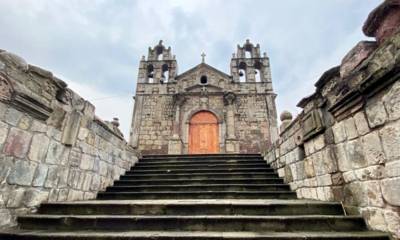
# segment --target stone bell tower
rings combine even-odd
[[[246,40],[242,47],[239,45],[237,45],[237,50],[236,54],[233,54],[231,61],[231,74],[235,82],[247,82],[251,83],[254,82],[271,82],[271,76],[269,60],[265,51],[261,56],[260,50],[260,46],[258,43],[255,47],[250,41],[251,40]]]
[[[139,71],[138,82],[143,83],[165,83],[170,81],[174,81],[177,74],[177,62],[174,55],[172,55],[171,51],[171,47],[166,48],[161,40],[160,40],[159,44],[153,47],[149,47],[147,59],[143,56],[140,62]]]

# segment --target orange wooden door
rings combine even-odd
[[[198,154],[219,153],[219,135],[218,122],[216,117],[213,113],[206,111],[202,111],[197,113],[192,117],[190,121],[189,134],[189,154]]]

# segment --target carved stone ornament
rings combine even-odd
[[[180,106],[181,106],[186,102],[187,98],[185,97],[186,96],[180,93],[178,93],[173,96],[173,101],[175,105]]]
[[[318,109],[313,110],[307,114],[306,114],[302,120],[303,136],[303,140],[305,141],[309,139],[318,133],[319,133],[325,129],[320,115],[318,111]]]
[[[12,95],[13,91],[13,89],[10,82],[8,80],[6,76],[2,74],[0,74],[0,101],[7,101],[11,100]]]
[[[227,92],[225,93],[224,94],[224,101],[225,105],[231,105],[235,102],[236,98],[236,95],[232,92]]]

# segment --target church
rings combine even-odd
[[[241,46],[238,44],[236,52],[232,56],[230,64],[230,74],[225,73],[207,64],[203,52],[201,63],[194,67],[182,73],[178,73],[178,65],[177,60],[170,47],[166,48],[161,40],[154,48],[149,47],[147,59],[143,56],[140,62],[130,137],[130,144],[144,154],[193,154],[216,153],[261,153],[276,140],[278,133],[275,100],[276,95],[273,91],[269,59],[266,53],[261,53],[259,44],[255,45],[248,40]]]

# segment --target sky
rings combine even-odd
[[[205,51],[207,63],[229,74],[230,59],[238,44],[242,45],[247,39],[260,44],[262,52],[267,52],[270,59],[274,90],[278,95],[276,100],[278,113],[288,109],[294,116],[302,110],[295,106],[304,97],[313,93],[314,84],[325,71],[339,64],[347,52],[360,41],[369,39],[363,35],[361,28],[368,15],[383,0],[136,0],[0,0],[0,48],[14,53],[22,57],[29,63],[52,71],[54,75],[66,81],[70,88],[95,105],[97,115],[104,120],[110,120],[114,117],[120,118],[121,128],[127,139],[130,126],[139,60],[142,55],[146,55],[149,46],[154,46],[162,39],[166,46],[170,46],[177,59],[180,74],[201,62],[201,53]]]

